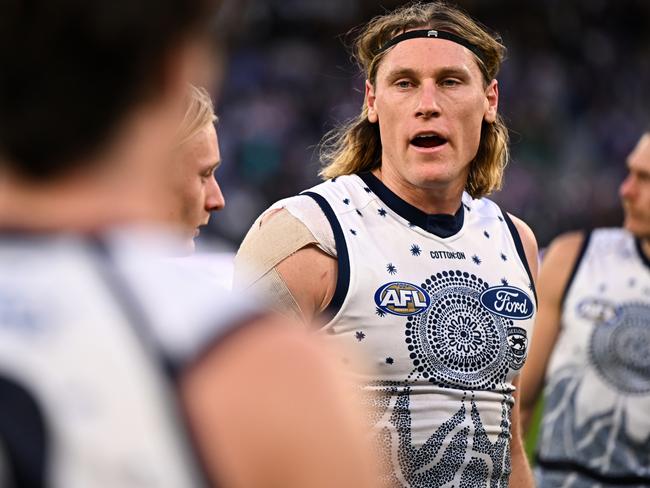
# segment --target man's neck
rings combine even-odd
[[[122,225],[152,219],[151,206],[144,198],[134,195],[128,184],[121,188],[111,188],[111,184],[98,181],[85,181],[69,179],[54,183],[38,184],[4,178],[0,182],[0,228],[30,231],[45,231],[94,232],[109,226]]]
[[[464,185],[460,183],[447,183],[433,184],[429,187],[425,188],[415,186],[407,182],[402,178],[395,174],[388,168],[383,169],[380,167],[371,172],[394,193],[407,202],[418,209],[427,214],[443,214],[454,215],[458,210],[461,204]]]

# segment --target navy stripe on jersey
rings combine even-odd
[[[193,435],[184,408],[178,398],[179,387],[177,383],[180,378],[180,369],[159,349],[152,346],[156,343],[152,335],[152,329],[148,316],[139,304],[135,295],[126,279],[119,275],[117,266],[114,262],[109,248],[104,242],[98,239],[90,240],[94,250],[104,258],[96,261],[100,264],[100,274],[117,303],[121,304],[123,310],[136,335],[140,340],[143,352],[160,366],[163,379],[167,380],[169,403],[163,407],[169,408],[171,418],[176,420],[176,430],[179,442],[185,443],[192,455],[188,460],[194,460],[197,473],[201,480],[202,486],[217,486],[215,480],[210,480],[209,471],[203,463],[203,458]]]
[[[392,210],[410,223],[415,225],[428,232],[442,238],[450,237],[458,233],[462,228],[464,221],[464,207],[461,202],[459,209],[454,215],[442,214],[428,214],[405,201],[393,192],[380,180],[370,172],[366,172],[357,174],[379,198],[384,203]]]
[[[650,256],[646,255],[642,247],[642,243],[640,238],[636,237],[635,242],[636,248],[641,259],[644,264],[650,269]]]
[[[568,294],[570,288],[574,280],[578,270],[589,244],[592,234],[591,229],[585,231],[583,241],[579,250],[577,257],[561,298],[560,306],[563,307],[566,298]]]
[[[537,304],[537,296],[535,282],[533,278],[523,244],[520,237],[519,233],[515,225],[507,212],[501,212],[513,238],[517,252],[521,260],[528,275],[530,282],[531,288],[533,292],[535,300]]]
[[[631,475],[625,476],[614,476],[601,474],[584,465],[571,462],[549,460],[536,455],[537,465],[549,471],[556,471],[569,473],[576,472],[583,476],[591,479],[595,482],[616,486],[628,486],[633,485],[650,486],[650,477],[644,477]]]
[[[329,222],[333,232],[337,253],[338,268],[336,288],[333,296],[324,313],[333,317],[338,313],[348,293],[350,277],[350,266],[347,246],[341,226],[332,208],[324,197],[314,192],[304,192],[300,195],[305,195],[314,199],[325,215]]]
[[[14,486],[29,488],[45,487],[46,472],[49,450],[49,439],[47,425],[38,403],[31,393],[22,386],[4,377],[0,377],[0,439],[4,448],[9,478]]]

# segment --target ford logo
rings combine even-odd
[[[518,288],[510,286],[498,286],[486,289],[480,296],[480,301],[487,309],[500,316],[516,320],[521,320],[529,318],[533,315],[534,309],[533,303],[529,296],[522,290]]]
[[[402,282],[392,282],[382,285],[375,293],[374,299],[378,308],[385,312],[395,315],[404,316],[414,315],[422,312],[427,309],[430,303],[430,298],[427,292],[414,284]]]

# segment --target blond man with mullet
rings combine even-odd
[[[519,434],[518,374],[525,361],[536,308],[535,288],[537,245],[531,229],[484,197],[499,188],[508,158],[508,135],[498,112],[499,89],[496,77],[506,50],[499,39],[461,11],[444,3],[412,4],[373,19],[361,29],[356,42],[356,56],[366,78],[363,110],[357,119],[326,136],[323,145],[323,184],[275,204],[257,220],[237,253],[235,286],[251,287],[270,296],[275,303],[308,321],[318,316],[325,317],[321,329],[347,351],[341,360],[363,383],[369,418],[384,460],[381,477],[387,486],[424,487],[477,486],[534,486]]]

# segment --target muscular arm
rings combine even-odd
[[[538,293],[539,302],[535,325],[526,362],[522,371],[521,380],[522,423],[525,430],[529,428],[530,420],[543,386],[543,382],[548,361],[555,344],[560,328],[562,300],[570,275],[575,265],[578,252],[582,245],[584,238],[582,233],[571,233],[560,236],[552,242],[542,264],[539,282]]]
[[[301,249],[281,262],[277,267],[278,272],[295,298],[302,313],[303,319],[308,322],[325,309],[332,299],[336,287],[337,271],[337,261],[333,258],[314,246],[308,246]]]
[[[353,403],[353,392],[341,375],[331,367],[320,344],[315,344],[302,329],[286,326],[286,319],[266,318],[235,333],[199,362],[183,379],[182,389],[187,412],[206,465],[214,482],[221,486],[237,488],[277,488],[373,487],[371,462],[360,427],[363,423]]]
[[[235,278],[236,286],[250,288],[264,295],[276,309],[284,313],[298,317],[305,322],[309,322],[327,307],[335,291],[337,275],[337,260],[320,249],[315,238],[303,224],[292,216],[286,209],[271,211],[261,219],[259,226],[252,228],[239,249],[235,263]],[[268,286],[273,280],[274,286]]]

